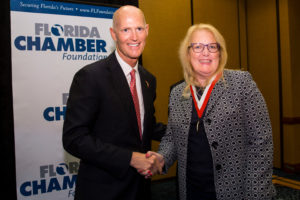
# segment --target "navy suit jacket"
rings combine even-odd
[[[155,110],[153,104],[156,97],[156,81],[155,77],[139,65],[138,68],[140,74],[142,91],[145,111],[143,137],[141,141],[133,102],[129,86],[125,76],[116,58],[115,53],[112,53],[109,57],[91,64],[84,67],[75,74],[70,90],[63,130],[63,145],[66,151],[81,159],[76,186],[75,199],[84,199],[88,200],[99,199],[103,200],[122,199],[147,199],[150,195],[150,182],[145,180],[133,167],[130,167],[130,162],[133,151],[142,152],[146,152],[151,149],[151,139],[160,139],[161,133],[154,135],[154,130],[156,122],[154,115]]]

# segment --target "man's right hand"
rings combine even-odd
[[[149,178],[154,175],[159,173],[160,174],[162,170],[163,164],[164,166],[164,161],[161,155],[154,152],[149,152],[146,154],[141,153],[137,152],[133,152],[130,164],[130,166],[134,167],[141,175],[145,176],[145,178]]]
[[[132,155],[131,161],[130,162],[130,166],[134,167],[139,173],[143,172],[145,173],[149,171],[153,166],[155,162],[154,159],[155,158],[146,158],[145,154],[137,152],[133,152]]]

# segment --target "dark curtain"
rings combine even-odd
[[[1,27],[0,32],[1,36],[0,38],[1,42],[0,67],[0,107],[1,111],[0,120],[1,142],[0,145],[1,150],[2,166],[2,182],[4,186],[2,192],[3,195],[7,196],[7,198],[12,200],[17,199],[16,194],[16,184],[15,163],[14,140],[13,108],[12,95],[11,53],[10,26],[10,0],[6,0],[1,2],[0,13],[0,19]],[[74,1],[64,0],[67,2],[89,3],[94,5],[101,4],[121,6],[122,5],[133,5],[138,6],[138,0],[86,0]],[[28,113],[28,117],[30,117],[30,113]]]

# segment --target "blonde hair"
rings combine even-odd
[[[197,83],[195,76],[195,73],[191,64],[189,60],[189,47],[191,42],[191,38],[194,32],[202,30],[206,30],[212,33],[216,41],[220,46],[220,57],[218,69],[216,71],[213,75],[220,73],[218,72],[223,72],[224,69],[227,62],[227,53],[225,41],[223,37],[219,31],[213,26],[209,24],[205,24],[201,23],[200,24],[196,24],[192,26],[188,29],[187,33],[180,45],[179,52],[179,56],[183,70],[184,79],[187,84],[187,85],[183,92],[183,96],[186,98],[190,98],[190,85],[198,85],[198,81]],[[207,80],[206,84],[210,81],[208,80]]]

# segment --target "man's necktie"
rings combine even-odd
[[[130,87],[131,92],[135,108],[137,119],[139,130],[140,136],[142,140],[141,120],[140,115],[139,101],[137,92],[136,85],[135,70],[133,69],[130,73],[131,76]]]

